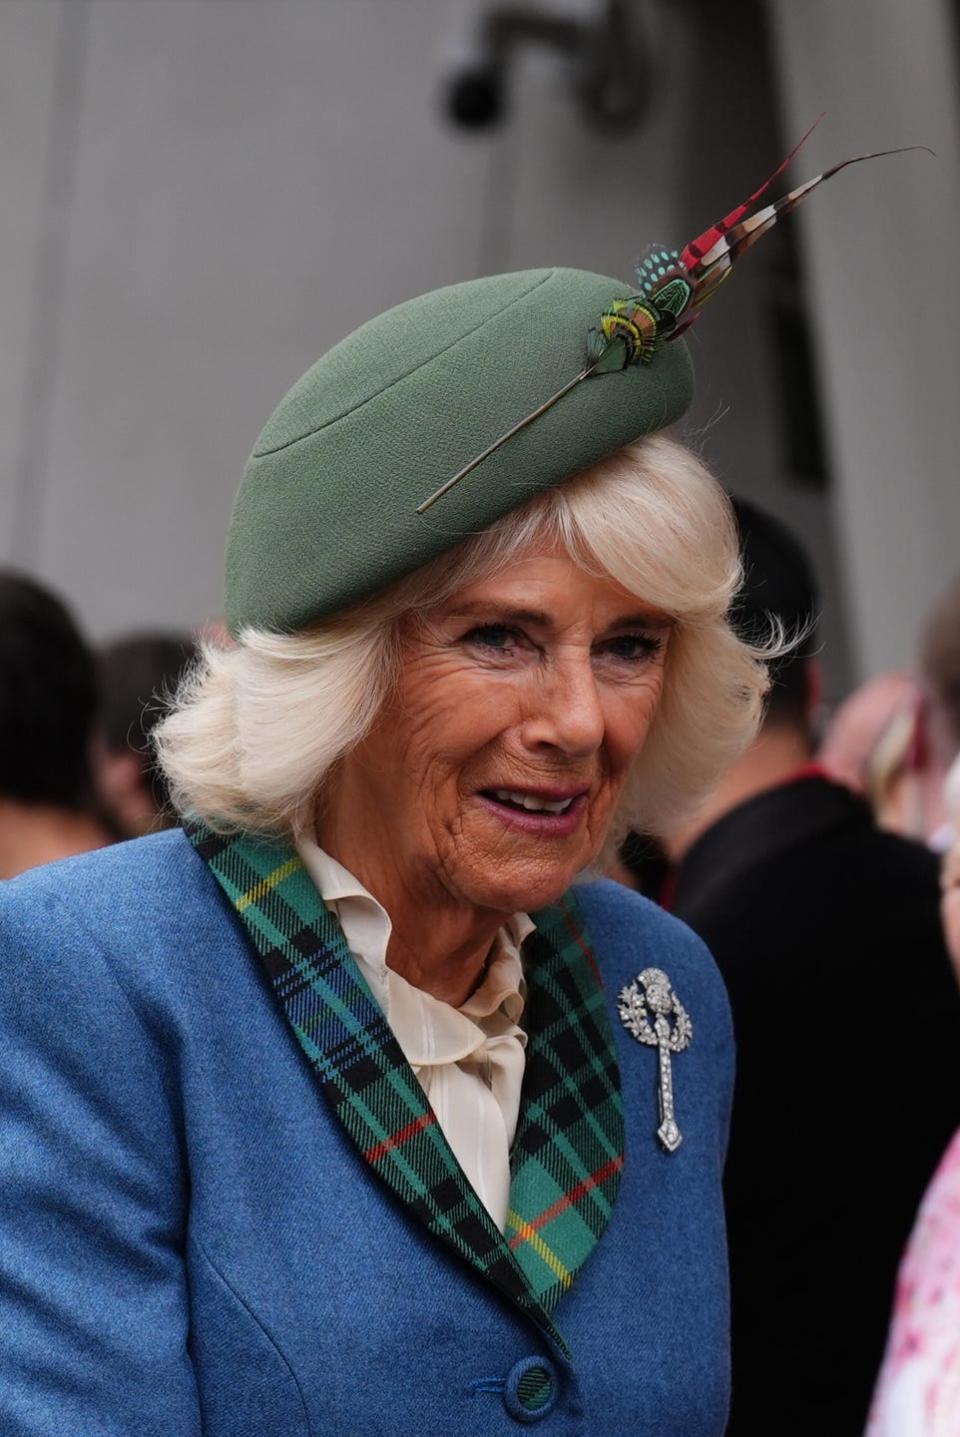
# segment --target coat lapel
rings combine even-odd
[[[618,1075],[599,977],[577,906],[572,899],[534,916],[538,931],[527,940],[528,1050],[520,1114],[511,1163],[510,1213],[506,1238],[500,1233],[456,1161],[423,1091],[349,951],[340,928],[290,844],[239,835],[223,837],[198,824],[188,824],[186,833],[235,908],[268,976],[277,1000],[336,1115],[366,1161],[426,1228],[542,1327],[565,1353],[565,1346],[549,1315],[602,1233],[611,1212],[623,1161],[623,1118]]]
[[[528,997],[525,1021],[529,1037],[520,1115],[511,1157],[511,1186],[506,1236],[532,1291],[549,1312],[560,1301],[607,1226],[618,1191],[624,1159],[624,1120],[619,1074],[602,983],[578,904],[570,893],[559,904],[534,914],[537,931],[525,944]]]

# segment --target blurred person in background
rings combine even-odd
[[[952,842],[945,856],[941,875],[942,897],[942,916],[947,942],[960,980],[960,753],[950,768],[944,787],[945,808],[948,815],[948,825],[952,833]]]
[[[880,827],[923,841],[939,853],[949,848],[955,832],[944,803],[945,776],[960,747],[960,583],[958,579],[941,595],[926,618],[922,629],[918,673],[901,670],[877,675],[866,681],[838,707],[825,733],[817,758],[833,777],[865,795]]]
[[[957,761],[960,756],[960,575],[941,594],[927,617],[921,639],[921,672],[928,698],[930,765],[933,774],[942,780],[938,787],[939,802],[937,814],[941,821],[930,834],[931,846],[942,852],[954,846],[960,833],[960,775],[957,770]]]
[[[152,733],[164,710],[164,701],[175,692],[186,670],[196,658],[197,650],[190,636],[163,633],[138,633],[121,637],[99,651],[100,716],[94,766],[98,798],[107,821],[120,837],[134,838],[176,822],[162,770],[157,765]]]
[[[924,1197],[898,1277],[890,1334],[868,1429],[868,1437],[954,1437],[960,1430],[960,1131],[951,1142]],[[923,665],[933,703],[948,736],[960,742],[960,585],[955,584],[937,604],[926,627],[923,648]],[[944,786],[945,828],[953,837],[944,859],[941,878],[943,927],[958,982],[960,973],[960,756],[955,757]]]
[[[928,818],[929,785],[919,783],[926,752],[923,736],[924,694],[919,678],[908,670],[891,670],[868,678],[838,705],[827,725],[817,752],[817,760],[830,777],[861,794],[868,802],[879,827],[924,841],[937,820]]]
[[[783,525],[744,502],[735,503],[744,551],[745,583],[734,617],[740,633],[757,638],[772,614],[790,635],[806,635],[792,654],[776,663],[766,716],[757,740],[725,776],[694,824],[671,838],[678,864],[672,910],[704,938],[716,957],[731,995],[738,1054],[731,1146],[725,1181],[732,1276],[733,1390],[730,1437],[862,1432],[881,1352],[897,1264],[924,1186],[960,1117],[960,1001],[939,929],[938,860],[928,849],[877,828],[865,801],[812,764],[811,717],[821,694],[812,623],[818,604],[811,568],[798,543]]]
[[[6,879],[49,861],[104,846],[111,837],[94,815],[91,761],[98,702],[96,660],[66,606],[47,589],[23,574],[0,570],[0,878]]]

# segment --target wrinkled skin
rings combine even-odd
[[[400,682],[369,735],[344,759],[317,823],[320,843],[363,881],[389,911],[395,927],[387,961],[412,981],[451,1002],[469,993],[496,930],[509,913],[536,909],[557,899],[600,849],[628,772],[648,733],[660,698],[671,621],[610,581],[587,575],[563,554],[551,553],[522,558],[496,577],[469,585],[406,632]],[[497,790],[576,795],[576,818],[529,833],[482,795]]]

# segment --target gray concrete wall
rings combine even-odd
[[[960,569],[960,291],[953,277],[953,252],[960,229],[960,157],[955,10],[952,0],[802,0],[771,0],[783,113],[795,132],[822,110],[829,112],[815,140],[820,161],[894,146],[927,144],[937,157],[916,153],[881,159],[845,172],[801,216],[835,476],[832,516],[845,572],[856,670],[869,673],[911,659],[923,614],[934,597]]]
[[[57,241],[54,211],[63,208],[61,177],[54,161],[64,151],[56,131],[58,62],[63,56],[62,32],[64,15],[60,4],[37,4],[32,0],[9,0],[0,11],[0,188],[6,200],[0,206],[0,503],[0,554],[16,555],[25,566],[34,567],[38,557],[37,546],[25,537],[32,526],[32,499],[43,479],[35,473],[49,418],[48,403],[42,424],[38,421],[38,395],[49,392],[49,368],[56,361],[57,337],[49,332],[50,320],[59,310],[59,295],[44,304],[44,273],[53,257],[42,253]]]
[[[280,393],[320,353],[368,315],[424,289],[486,271],[558,261],[628,275],[645,242],[681,243],[751,190],[783,153],[760,0],[742,0],[733,26],[728,9],[692,0],[650,0],[658,59],[649,122],[632,136],[613,140],[584,127],[553,66],[522,66],[510,125],[494,137],[465,138],[438,119],[436,85],[452,14],[445,0],[0,0],[0,179],[18,203],[0,208],[0,419],[0,554],[45,577],[74,599],[92,632],[105,636],[140,624],[185,625],[219,609],[223,533],[245,455]],[[783,513],[815,547],[825,590],[831,687],[839,690],[848,674],[845,606],[857,617],[859,650],[877,660],[900,657],[879,632],[866,646],[871,614],[838,580],[828,501],[787,474],[777,432],[770,306],[779,281],[777,248],[758,249],[696,327],[693,342],[701,387],[689,428],[729,485]],[[845,132],[833,130],[797,173],[844,149]]]
[[[38,279],[32,299],[36,342],[45,347],[48,393],[28,395],[26,432],[6,455],[21,493],[17,522],[7,530],[7,552],[72,595],[96,633],[144,623],[187,624],[220,607],[220,560],[229,506],[246,454],[280,393],[317,355],[356,324],[392,302],[477,269],[477,202],[486,156],[451,143],[434,121],[424,55],[443,6],[413,3],[401,8],[370,0],[318,6],[310,0],[26,0],[29,11],[10,47],[6,6],[0,8],[0,46],[14,68],[47,76],[59,31],[69,26],[82,97],[72,132],[59,138],[72,149],[71,203],[65,213],[51,202],[44,219],[60,231],[58,324],[37,320],[48,275]],[[21,266],[29,273],[30,233],[23,233]]]

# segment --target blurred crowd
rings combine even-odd
[[[728,984],[737,1038],[738,1074],[725,1186],[731,1262],[734,1382],[730,1434],[842,1434],[902,1437],[912,1431],[897,1418],[921,1393],[931,1432],[960,1432],[960,1138],[960,891],[960,577],[922,623],[914,667],[873,676],[825,717],[817,624],[820,606],[812,564],[795,537],[777,519],[736,501],[746,576],[734,619],[744,635],[767,639],[772,621],[784,634],[761,731],[700,812],[667,833],[629,835],[617,876],[680,916],[706,940]],[[0,571],[0,877],[175,823],[152,744],[152,729],[197,653],[194,637],[172,633],[133,633],[95,650],[62,599],[24,574]]]
[[[130,633],[96,650],[87,640],[65,601],[27,575],[0,570],[0,879],[8,879],[32,867],[124,839],[138,837],[175,822],[150,736],[165,702],[196,655],[194,640],[188,635],[160,632]]]
[[[876,675],[825,718],[816,620],[820,607],[812,564],[795,537],[781,523],[744,502],[735,502],[746,575],[733,620],[747,637],[769,634],[771,618],[793,642],[774,667],[763,725],[756,740],[726,774],[702,810],[668,834],[633,836],[622,852],[627,878],[687,922],[706,942],[722,971],[731,1000],[737,1044],[737,1076],[725,1189],[731,1269],[733,1381],[730,1435],[861,1434],[869,1420],[870,1437],[960,1433],[960,1138],[960,844],[960,579],[949,588],[923,622],[914,670]]]

